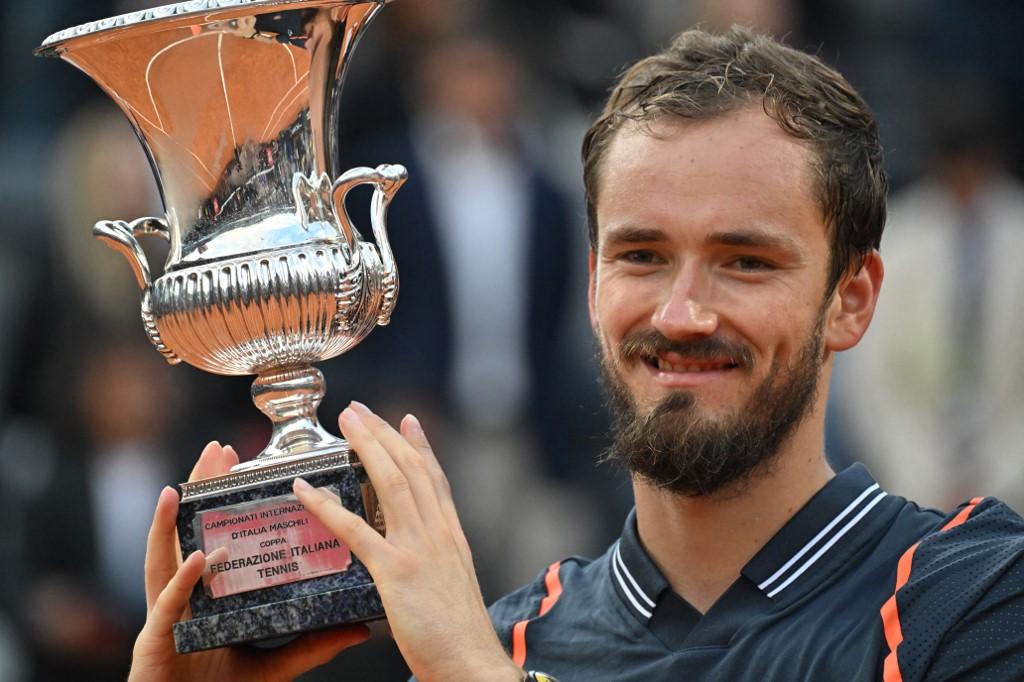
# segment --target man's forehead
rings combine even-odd
[[[758,105],[750,105],[705,118],[686,118],[670,115],[665,115],[649,120],[625,120],[613,134],[605,160],[605,165],[625,147],[633,147],[646,140],[668,143],[684,141],[684,143],[707,142],[711,151],[721,155],[731,152],[793,154],[801,159],[809,172],[817,155],[806,140],[797,138],[787,132]]]
[[[604,242],[608,229],[647,228],[679,222],[704,226],[710,232],[743,232],[756,228],[774,232],[793,223],[813,224],[825,234],[825,220],[814,181],[813,154],[804,142],[789,135],[759,108],[749,108],[712,119],[688,120],[667,117],[646,123],[631,122],[615,135],[604,162],[596,204],[599,242]]]
[[[737,181],[784,181],[790,193],[798,193],[817,201],[817,172],[814,166],[817,156],[805,141],[788,134],[759,108],[747,108],[711,119],[681,119],[677,117],[664,117],[650,121],[629,121],[614,133],[603,162],[598,183],[598,201],[602,196],[609,180],[622,181],[633,175],[664,175],[691,172],[724,174]],[[701,174],[692,178],[695,182],[701,180]]]

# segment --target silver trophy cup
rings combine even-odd
[[[255,374],[252,400],[274,422],[271,440],[260,454],[225,476],[183,484],[178,528],[184,556],[197,548],[217,557],[191,598],[192,619],[175,625],[176,644],[182,652],[279,637],[311,629],[382,617],[379,598],[365,567],[290,496],[290,482],[297,474],[332,493],[383,531],[383,523],[371,489],[348,443],[321,428],[315,413],[324,393],[324,377],[311,363],[337,356],[360,342],[377,325],[387,325],[398,293],[398,276],[387,237],[386,209],[407,176],[402,165],[355,168],[339,174],[335,161],[342,75],[360,33],[388,0],[195,0],[127,14],[60,31],[46,39],[36,53],[60,56],[93,78],[127,115],[150,160],[166,210],[166,216],[96,223],[93,233],[127,258],[140,288],[142,325],[154,347],[172,364],[182,362],[223,375]],[[365,240],[345,209],[345,196],[354,186],[373,186],[370,219],[374,241]],[[154,235],[170,242],[163,274],[155,280],[137,238]]]

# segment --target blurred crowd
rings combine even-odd
[[[411,172],[388,217],[402,288],[393,322],[346,355],[321,365],[329,383],[320,418],[329,427],[348,400],[359,399],[394,421],[408,411],[419,415],[451,480],[489,601],[564,555],[597,553],[615,536],[632,500],[625,475],[594,464],[607,430],[586,311],[586,247],[578,144],[615,74],[689,26],[750,25],[819,55],[842,71],[876,109],[894,188],[883,246],[887,274],[876,320],[864,343],[838,361],[826,448],[836,467],[863,460],[885,486],[929,506],[948,507],[973,494],[993,494],[1024,510],[1024,310],[1024,269],[1015,261],[1024,248],[1024,132],[1011,124],[1024,116],[1024,49],[1018,36],[1024,5],[1013,2],[823,0],[399,0],[384,11],[355,50],[341,111],[343,167],[402,162]],[[59,28],[158,3],[34,0],[2,4],[0,82],[0,569],[0,680],[123,679],[132,640],[144,616],[142,557],[151,509],[161,486],[183,480],[204,442],[216,438],[251,456],[265,444],[270,428],[248,399],[248,382],[166,365],[146,340],[138,315],[138,291],[126,262],[90,237],[93,221],[158,215],[163,211],[147,162],[125,119],[89,80],[64,64],[29,56],[37,42]],[[385,635],[307,679],[396,680],[405,676],[401,660]],[[160,264],[166,255],[153,243],[149,261]]]

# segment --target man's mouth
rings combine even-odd
[[[661,372],[674,373],[696,373],[727,370],[737,368],[738,364],[728,359],[708,359],[686,358],[670,352],[669,356],[658,355],[643,355],[642,360],[648,366]]]

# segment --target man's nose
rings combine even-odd
[[[664,293],[664,299],[657,307],[652,317],[652,326],[667,338],[674,339],[683,339],[690,336],[709,336],[716,331],[719,323],[718,316],[710,302],[710,284],[696,271],[681,271],[672,280],[670,289]]]

